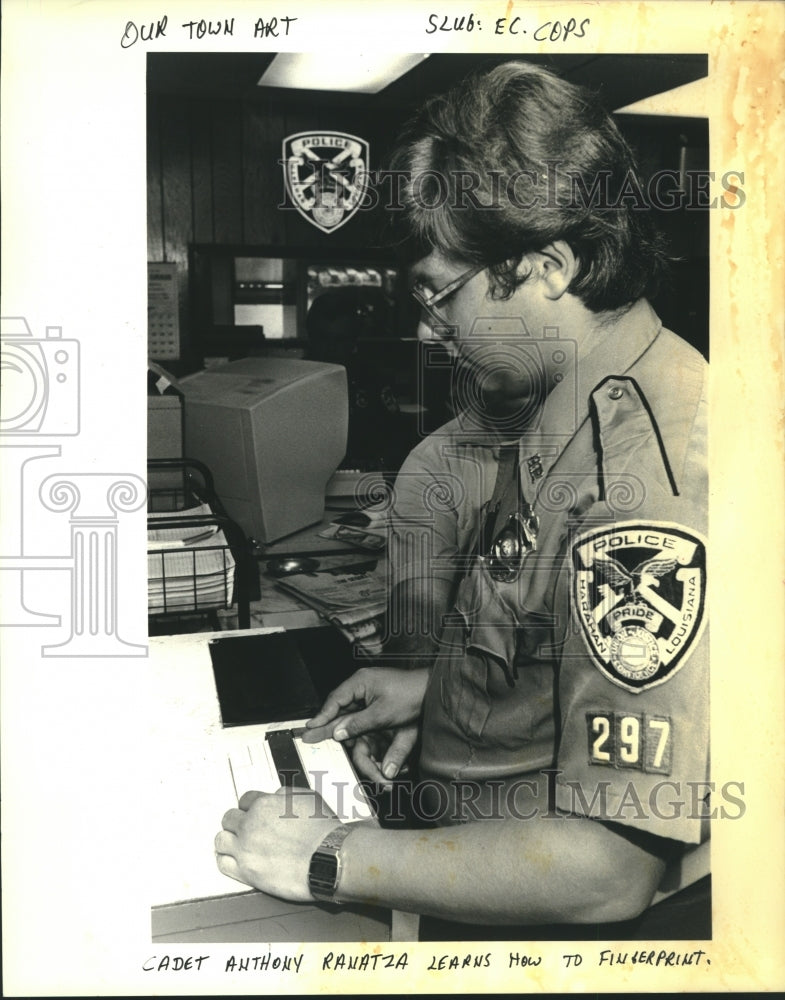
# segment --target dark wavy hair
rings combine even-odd
[[[404,209],[392,226],[402,254],[412,261],[434,250],[461,261],[489,264],[492,296],[508,299],[525,278],[518,273],[523,256],[560,239],[568,242],[580,265],[569,290],[594,312],[619,309],[644,296],[653,296],[668,267],[663,240],[656,230],[650,210],[637,199],[615,196],[639,181],[633,154],[610,115],[602,108],[594,94],[532,64],[516,60],[471,76],[444,94],[430,99],[405,128],[390,167],[406,175],[403,191]],[[609,196],[586,197],[596,182]]]

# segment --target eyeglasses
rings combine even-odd
[[[455,325],[448,322],[438,311],[436,307],[466,284],[475,276],[485,269],[487,265],[481,264],[473,267],[463,273],[439,290],[429,296],[424,292],[421,284],[417,283],[411,288],[411,294],[420,306],[426,312],[435,334],[442,337],[454,337],[457,329]]]

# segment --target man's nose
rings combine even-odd
[[[424,311],[420,318],[417,329],[417,338],[421,341],[433,341],[441,344],[444,349],[452,356],[457,356],[457,346],[454,339],[455,332],[453,328],[450,328],[451,337],[449,339],[443,335],[447,331],[446,327],[440,328]]]
[[[434,333],[431,321],[423,314],[421,314],[417,328],[417,338],[421,341],[427,341],[436,339]]]

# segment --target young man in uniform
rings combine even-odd
[[[396,165],[407,174],[405,222],[414,294],[422,308],[420,333],[453,355],[456,417],[416,447],[397,476],[393,500],[391,635],[385,666],[363,669],[334,691],[311,724],[312,739],[350,739],[357,768],[371,780],[388,784],[411,755],[417,776],[411,802],[430,827],[410,830],[339,824],[314,809],[311,794],[296,800],[294,819],[278,794],[249,793],[225,817],[216,845],[220,870],[268,892],[295,900],[369,901],[476,928],[479,939],[522,924],[528,937],[576,937],[602,923],[610,936],[707,937],[708,657],[704,624],[707,485],[705,363],[691,347],[662,327],[648,302],[665,268],[662,248],[629,188],[636,181],[632,157],[612,120],[581,90],[536,67],[518,62],[500,66],[427,103],[404,136]],[[447,923],[432,936],[471,937]]]

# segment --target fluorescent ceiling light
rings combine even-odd
[[[278,53],[258,82],[259,86],[299,89],[377,93],[412,68],[427,58],[427,54],[393,54],[385,55],[377,52],[350,55],[343,53],[339,55],[332,51],[323,53]]]
[[[690,117],[708,117],[708,78],[702,78],[685,85],[648,97],[630,105],[617,109],[616,113],[663,115]]]

